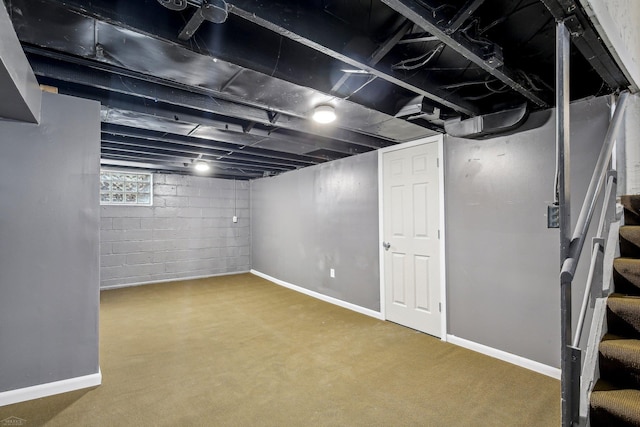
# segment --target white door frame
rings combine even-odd
[[[443,137],[441,134],[384,148],[378,150],[378,188],[379,230],[379,255],[380,277],[380,311],[382,318],[386,320],[384,251],[382,245],[384,226],[383,193],[383,155],[389,152],[413,147],[429,143],[438,143],[438,148],[439,166],[438,170],[439,180],[439,224],[440,238],[439,242],[440,258],[440,291],[442,308],[441,315],[441,340],[447,342],[447,317],[445,243],[445,225],[444,202],[444,160]]]

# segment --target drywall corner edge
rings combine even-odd
[[[250,273],[276,284],[304,294],[329,303],[375,318],[379,320],[384,320],[381,313],[358,305],[354,304],[332,297],[289,283],[252,269]]]
[[[550,377],[559,380],[561,376],[561,370],[557,368],[519,356],[500,350],[471,341],[452,335],[447,335],[447,341],[452,344],[477,352],[524,368]]]
[[[101,385],[102,381],[102,376],[100,367],[97,373],[87,375],[38,385],[8,391],[0,393],[0,407],[50,396],[77,390],[94,387]]]

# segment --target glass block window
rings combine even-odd
[[[100,179],[100,203],[103,205],[140,205],[148,206],[152,205],[152,174],[148,173],[101,170]]]

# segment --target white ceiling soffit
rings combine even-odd
[[[640,87],[640,28],[638,24],[640,20],[640,2],[636,0],[580,0],[590,19],[609,50],[631,84],[630,89],[636,93]]]

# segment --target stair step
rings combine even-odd
[[[611,294],[607,300],[607,318],[608,332],[613,335],[624,336],[628,338],[635,338],[640,339],[640,296],[627,296],[619,294]]]
[[[624,207],[624,221],[625,225],[640,225],[640,196],[634,195],[627,195],[621,197],[621,202]]]
[[[599,362],[601,378],[611,383],[621,387],[626,387],[640,389],[640,340],[624,338],[608,334],[603,339],[599,346]]]
[[[640,295],[640,259],[626,258],[620,258],[614,259],[614,279],[615,289],[617,293],[629,295]]]
[[[640,390],[632,389],[618,389],[611,385],[601,380],[596,385],[591,395],[590,406],[590,422],[592,427],[607,426],[618,426],[622,427],[631,426],[640,426]]]
[[[620,243],[620,253],[621,257],[640,258],[640,225],[626,225],[621,227],[619,232],[620,238],[619,245]]]

